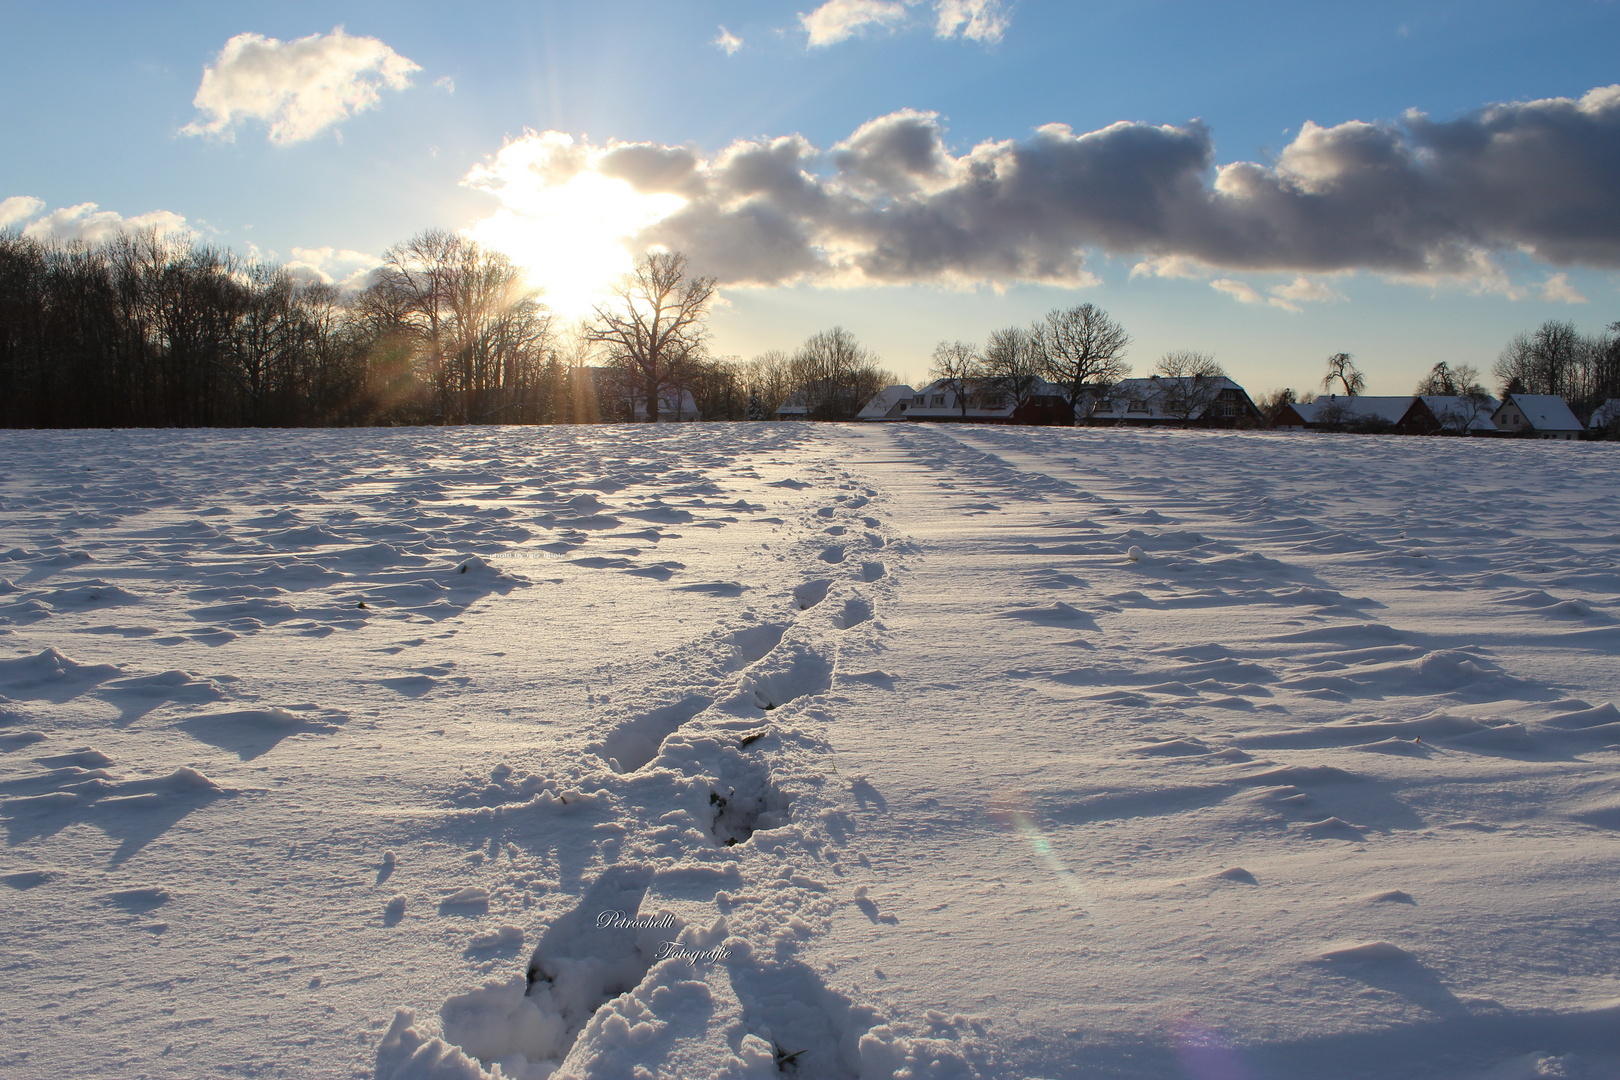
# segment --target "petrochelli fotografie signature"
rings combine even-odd
[[[700,962],[706,963],[727,958],[731,953],[725,945],[703,951],[695,949],[676,941],[663,941],[655,959],[659,960],[673,958],[685,960],[690,964],[694,965]]]
[[[597,928],[628,929],[672,929],[676,926],[673,915],[666,913],[655,916],[639,916],[619,910],[599,912],[596,922]]]

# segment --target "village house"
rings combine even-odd
[[[888,387],[870,399],[857,415],[855,420],[863,422],[890,421],[904,420],[906,411],[911,405],[916,392],[910,385],[898,384]]]
[[[1581,438],[1585,430],[1562,397],[1554,395],[1509,394],[1491,416],[1492,423],[1499,432],[1514,436],[1545,439],[1574,440]]]
[[[1436,434],[1469,435],[1495,434],[1497,430],[1490,417],[1499,406],[1495,399],[1487,397],[1420,395],[1413,398],[1407,409],[1395,426],[1396,433],[1407,435],[1432,435]]]
[[[644,381],[629,375],[623,369],[601,366],[586,366],[575,370],[586,376],[577,386],[576,392],[585,399],[586,416],[610,420],[645,422],[648,418],[646,387]],[[659,389],[659,422],[687,422],[700,420],[700,411],[690,391],[666,383]]]
[[[912,396],[904,414],[906,421],[931,422],[958,422],[1029,425],[1069,425],[1073,423],[1073,415],[1062,387],[1037,379],[1022,404],[995,379],[967,379],[965,388],[966,406],[965,410],[949,380],[939,380],[924,387]]]
[[[1386,397],[1325,395],[1306,403],[1294,403],[1281,408],[1273,422],[1273,427],[1280,430],[1391,429],[1403,419],[1413,400],[1412,396]]]
[[[1620,428],[1620,398],[1609,398],[1593,412],[1587,426],[1589,434],[1596,435],[1603,433],[1609,433],[1610,428]]]
[[[1232,428],[1246,423],[1263,424],[1263,417],[1243,388],[1228,377],[1205,378],[1154,376],[1123,380],[1098,397],[1086,422],[1091,425],[1136,426],[1188,425],[1200,427]]]

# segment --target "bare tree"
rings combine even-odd
[[[986,343],[983,360],[984,374],[997,391],[1010,397],[1016,411],[1024,407],[1035,394],[1043,382],[1044,359],[1036,332],[1027,328],[1011,327],[993,332]]]
[[[502,422],[531,419],[538,406],[533,397],[550,335],[550,317],[523,273],[506,255],[485,249],[465,237],[443,230],[429,230],[384,252],[384,264],[362,304],[372,318],[393,324],[415,343],[415,365],[432,387],[441,423]]]
[[[1284,408],[1299,403],[1299,399],[1295,391],[1290,388],[1282,388],[1265,392],[1256,403],[1262,414],[1268,423],[1274,424]]]
[[[1453,368],[1443,361],[1436,364],[1418,385],[1414,393],[1420,396],[1465,397],[1480,399],[1488,398],[1488,392],[1480,382],[1478,369],[1469,364],[1461,364]]]
[[[1129,367],[1122,359],[1132,339],[1105,311],[1086,302],[1073,308],[1052,311],[1037,325],[1039,345],[1048,379],[1065,387],[1069,405],[1079,420],[1080,402],[1090,392],[1104,390],[1129,374]]]
[[[672,365],[701,356],[706,340],[705,314],[716,289],[714,277],[689,277],[686,256],[676,252],[657,252],[644,255],[615,291],[615,302],[597,306],[585,340],[601,346],[610,356],[633,369],[644,384],[649,422],[657,422],[660,392],[670,382]]]
[[[770,350],[751,359],[743,368],[743,377],[749,395],[751,419],[772,419],[786,399],[794,391],[791,358],[782,350]]]
[[[1154,379],[1155,401],[1160,412],[1185,424],[1205,416],[1225,388],[1226,374],[1212,354],[1193,350],[1179,350],[1166,353],[1157,363]]]
[[[1323,390],[1330,390],[1336,380],[1341,383],[1346,396],[1354,396],[1361,393],[1365,387],[1364,376],[1354,364],[1349,353],[1336,353],[1327,359],[1327,370],[1322,382]]]
[[[1467,395],[1442,395],[1449,399],[1437,407],[1433,414],[1443,432],[1456,435],[1468,435],[1477,422],[1488,417],[1492,411],[1489,398]]]
[[[985,365],[974,345],[960,341],[949,342],[941,341],[934,349],[929,377],[947,388],[954,396],[962,417],[966,419],[970,391],[985,377]]]
[[[1526,388],[1521,392],[1578,398],[1583,396],[1583,370],[1591,366],[1588,361],[1598,348],[1594,342],[1580,334],[1572,322],[1548,320],[1530,334],[1518,334],[1504,350],[1492,370],[1504,388],[1516,379]]]
[[[853,419],[867,401],[896,378],[893,374],[881,368],[877,357],[859,344],[851,333],[840,326],[810,336],[795,353],[789,364],[796,395],[803,394],[808,419],[841,421]]]

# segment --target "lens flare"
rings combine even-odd
[[[1217,1032],[1190,1018],[1185,1018],[1174,1024],[1173,1035],[1175,1048],[1188,1080],[1255,1080],[1256,1074],[1238,1051]]]
[[[991,817],[998,824],[1013,831],[1025,840],[1037,860],[1049,871],[1059,884],[1085,911],[1089,906],[1089,900],[1078,876],[1068,869],[1036,822],[1030,809],[1028,796],[1022,792],[1011,791],[998,796],[991,802]]]

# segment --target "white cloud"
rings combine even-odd
[[[809,47],[822,47],[836,44],[873,28],[892,30],[912,23],[911,10],[924,0],[828,0],[809,14],[800,13],[800,25],[809,34]],[[988,44],[999,42],[1003,37],[1009,21],[1005,0],[932,0],[935,36],[941,39],[960,37]]]
[[[1321,282],[1312,280],[1300,274],[1292,282],[1272,286],[1267,289],[1272,298],[1272,302],[1281,306],[1309,302],[1323,303],[1343,301],[1344,296]],[[1289,310],[1298,310],[1297,306],[1290,306]]]
[[[38,216],[45,206],[44,201],[34,197],[24,196],[13,196],[0,201],[0,229],[7,229]]]
[[[829,0],[809,14],[800,13],[800,22],[809,36],[809,47],[826,47],[865,32],[870,27],[892,29],[907,20],[907,4],[898,0]]]
[[[1263,294],[1248,283],[1228,278],[1222,278],[1210,282],[1211,287],[1245,304],[1264,304],[1294,313],[1302,312],[1300,304],[1304,302],[1328,302],[1342,300],[1343,296],[1326,286],[1299,274],[1292,282],[1269,286]],[[1196,276],[1192,274],[1169,274],[1161,273],[1157,276]]]
[[[711,43],[723,51],[728,55],[733,55],[743,47],[744,41],[727,30],[725,26],[721,25],[717,36]]]
[[[1224,278],[1211,281],[1211,287],[1220,292],[1224,293],[1245,304],[1266,304],[1266,298],[1254,288],[1245,282]]]
[[[1544,300],[1574,304],[1583,304],[1588,302],[1585,296],[1569,282],[1567,273],[1558,273],[1550,276],[1539,288],[1539,295]]]
[[[958,34],[965,38],[989,44],[1000,42],[1010,20],[1001,0],[936,0],[936,37],[949,38]]]
[[[198,119],[181,130],[185,134],[233,138],[236,126],[247,119],[267,122],[271,143],[286,145],[309,139],[354,114],[376,106],[383,90],[403,90],[420,67],[375,38],[347,36],[339,26],[328,35],[312,35],[289,43],[247,32],[231,38],[205,72],[192,104],[208,118]]]
[[[317,248],[293,247],[292,252],[293,258],[282,264],[300,284],[324,283],[334,285],[344,293],[362,289],[371,283],[372,272],[384,263],[378,256],[348,249],[337,249],[328,246]]]
[[[23,236],[42,242],[72,243],[78,241],[93,244],[111,239],[120,233],[153,229],[162,235],[191,237],[196,234],[183,216],[162,210],[126,218],[115,212],[101,210],[96,203],[86,202],[40,215],[46,204],[34,197],[12,197],[0,203],[0,227],[17,225],[26,222],[22,229]]]
[[[434,80],[432,86],[445,90],[449,95],[454,95],[456,88],[455,83],[452,77],[446,75]]]
[[[1196,259],[1179,255],[1170,255],[1141,260],[1135,264],[1130,272],[1130,277],[1135,278],[1141,276],[1186,279],[1202,279],[1212,276],[1212,268]]]

